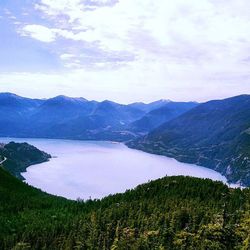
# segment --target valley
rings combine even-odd
[[[249,249],[250,213],[250,197],[249,188],[240,189],[236,187],[249,185],[249,125],[249,96],[245,95],[218,101],[195,105],[184,111],[175,111],[180,104],[163,101],[151,104],[117,105],[108,101],[97,105],[91,116],[85,105],[86,99],[59,97],[48,101],[49,105],[43,106],[46,100],[31,100],[3,93],[5,103],[0,108],[2,113],[8,111],[9,116],[1,116],[4,126],[0,128],[2,138],[0,150],[2,168],[0,168],[0,249],[16,249],[20,250],[37,249],[141,249],[145,250],[158,249],[221,249]],[[82,117],[82,103],[88,114]],[[231,188],[227,181],[238,184]],[[170,113],[170,106],[175,107]],[[159,107],[163,102],[165,106]],[[9,138],[9,136],[22,138]],[[31,138],[40,136],[44,138]]]
[[[121,104],[106,100],[101,102],[87,100],[83,98],[73,98],[65,96],[59,96],[48,99],[31,99],[22,97],[9,93],[0,93],[0,121],[2,125],[0,129],[0,136],[7,137],[39,138],[108,141],[124,142],[129,147],[173,158],[181,162],[203,166],[219,172],[227,178],[229,182],[244,186],[250,186],[250,143],[249,135],[250,119],[250,95],[242,95],[222,100],[215,100],[204,103],[186,102],[175,102],[168,100],[161,100],[147,104],[143,103]]]
[[[223,0],[64,0],[0,0],[0,250],[250,250],[250,28],[250,0],[229,1]]]

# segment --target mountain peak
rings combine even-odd
[[[77,98],[70,97],[63,95],[58,95],[58,96],[48,99],[47,98],[47,103],[75,103],[86,102],[87,100],[81,97]]]
[[[161,99],[159,100],[151,103],[166,103],[173,102],[169,99]]]
[[[0,97],[9,98],[22,98],[22,97],[12,93],[8,92],[2,92],[1,94],[0,92]]]
[[[71,97],[63,95],[59,95],[53,98],[50,99],[65,100],[76,100],[83,101],[87,101],[85,98],[81,97]]]

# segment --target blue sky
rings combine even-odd
[[[125,103],[136,101],[142,101],[149,102],[157,99],[188,100],[203,101],[231,96],[250,92],[250,1],[244,0],[108,0],[0,0],[0,92],[7,91],[30,97],[49,97],[61,94],[72,96],[80,96],[90,99],[102,100],[107,99]]]

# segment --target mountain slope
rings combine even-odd
[[[64,131],[59,128],[61,127],[65,130],[67,130],[69,125],[72,121],[76,121],[80,118],[84,118],[83,119],[91,113],[97,104],[96,102],[90,102],[82,98],[72,98],[64,96],[58,96],[47,100],[32,113],[29,115],[28,122],[25,126],[24,132],[32,137],[50,137],[48,138],[64,137]],[[70,134],[66,134],[65,137],[70,136],[74,137],[74,130]],[[83,125],[82,129],[86,128]],[[76,122],[76,126],[78,125]]]
[[[134,137],[132,134],[126,131],[126,126],[131,122],[141,117],[144,113],[137,109],[109,101],[104,101],[99,103],[94,101],[87,101],[78,99],[60,98],[56,98],[47,100],[31,117],[30,120],[32,121],[31,126],[27,125],[30,135],[34,137],[64,138],[71,139],[100,140],[116,140],[121,141],[130,139]]]
[[[131,147],[141,149],[150,152],[164,155],[176,158],[177,160],[195,164],[211,168],[224,174],[230,182],[237,182],[243,185],[250,185],[250,136],[249,132],[250,124],[250,95],[243,95],[223,100],[211,101],[200,105],[177,118],[168,122],[145,136],[127,144]]]
[[[0,132],[0,136],[19,137],[32,137],[55,138],[77,139],[100,140],[115,140],[119,141],[128,140],[136,136],[126,129],[127,125],[143,116],[145,112],[139,109],[109,101],[98,102],[94,101],[89,101],[83,98],[72,98],[64,96],[59,96],[46,100],[36,100],[20,97],[13,94],[3,93],[0,96],[0,121],[1,125]]]
[[[134,122],[129,125],[129,130],[130,130],[137,133],[145,134],[149,132],[158,127],[166,122],[171,120],[175,118],[193,108],[197,106],[199,104],[195,102],[173,102],[169,101],[163,106],[159,108],[153,110],[148,113],[140,119]]]
[[[93,101],[89,101],[83,98],[73,98],[61,95],[46,100],[42,100],[25,98],[9,93],[0,93],[0,126],[0,136],[17,137],[29,137],[52,138],[89,140],[103,140],[126,141],[130,140],[136,137],[140,134],[144,134],[148,132],[168,120],[172,119],[196,105],[196,103],[177,103],[166,100],[161,100],[147,104],[141,103],[136,103],[124,105],[106,100],[102,102]]]
[[[171,102],[173,101],[169,100],[166,100],[163,99],[149,103],[137,102],[129,104],[128,106],[131,107],[142,110],[143,111],[147,113],[153,110],[158,109],[162,107]]]
[[[0,135],[4,135],[7,136],[11,135],[14,136],[20,133],[17,131],[19,131],[23,129],[23,124],[27,122],[27,119],[30,113],[31,113],[38,107],[43,103],[43,100],[31,99],[18,96],[14,94],[8,93],[0,93],[0,125],[1,123],[0,130]]]

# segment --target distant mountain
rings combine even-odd
[[[106,125],[109,126],[113,124],[117,127],[124,127],[124,125],[128,124],[134,121],[144,115],[144,112],[139,109],[109,101],[106,100],[98,104],[95,110],[93,111],[91,115],[97,117],[101,118],[106,121]]]
[[[74,101],[68,99],[62,101],[60,97],[60,102],[55,102],[53,99],[51,104],[51,99],[44,103],[30,119],[34,122],[29,130],[31,135],[35,137],[63,138],[74,139],[103,140],[116,140],[121,141],[130,139],[134,137],[130,132],[124,130],[127,125],[140,117],[144,114],[143,112],[134,108],[108,101],[104,101],[99,103],[94,101],[86,101],[80,100]]]
[[[172,102],[173,101],[169,100],[162,99],[154,102],[152,102],[147,104],[142,102],[136,102],[128,105],[128,106],[136,108],[141,110],[147,113],[155,109],[158,109],[166,105],[167,104]]]
[[[13,107],[21,109],[32,109],[40,105],[44,102],[44,100],[36,99],[32,99],[23,97],[10,93],[0,93],[0,96],[1,108],[5,107],[6,108]]]
[[[44,100],[24,98],[10,93],[0,93],[0,136],[19,137],[33,137],[74,139],[127,141],[136,137],[142,133],[146,133],[164,122],[173,118],[193,107],[196,103],[177,103],[166,100],[161,100],[147,104],[139,103],[124,105],[107,100],[101,102],[93,101],[89,101],[83,98],[73,98],[61,95],[56,97]]]
[[[92,111],[95,108],[96,102],[90,102],[82,98],[71,98],[63,96],[58,96],[47,100],[41,105],[33,112],[29,115],[28,120],[29,123],[25,125],[26,129],[25,134],[29,132],[30,136],[35,137],[52,137],[62,136],[62,132],[57,129],[62,126],[66,130],[68,125],[72,121],[76,120],[80,117],[88,116]]]
[[[144,150],[148,152],[160,154],[175,158],[180,161],[191,163],[211,168],[220,172],[227,177],[230,182],[236,182],[250,186],[250,95],[242,95],[222,100],[211,101],[200,105],[161,126],[147,135],[131,142],[127,144],[133,148]]]
[[[0,93],[0,136],[25,137],[65,138],[70,139],[106,140],[114,140],[121,141],[128,140],[135,137],[135,134],[127,130],[127,125],[141,118],[146,112],[131,106],[123,105],[109,101],[98,102],[94,101],[89,101],[83,98],[72,98],[64,96],[59,96],[45,100],[40,100],[25,98],[9,93]]]
[[[170,102],[165,102],[165,104],[161,107],[153,110],[149,112],[140,119],[134,122],[129,125],[129,130],[130,130],[137,133],[145,134],[149,132],[158,127],[164,123],[173,119],[193,108],[200,104],[193,102],[174,102],[168,101]]]
[[[8,93],[0,93],[0,125],[1,123],[0,130],[0,135],[4,136],[15,135],[19,131],[23,129],[24,123],[26,123],[28,116],[36,110],[39,106],[43,104],[44,100],[32,99],[26,98],[18,96],[14,94]]]

